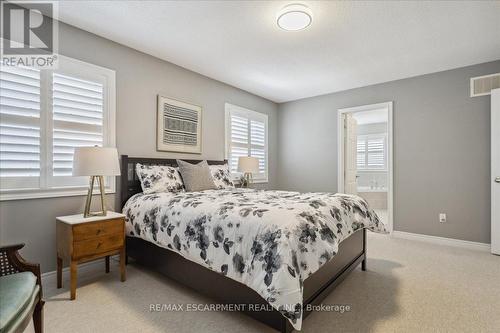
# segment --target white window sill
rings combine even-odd
[[[252,184],[267,183],[269,182],[268,179],[253,179],[252,182]],[[238,178],[234,179],[232,179],[233,183],[236,184],[240,184],[240,179]]]
[[[268,179],[255,179],[251,182],[254,183],[268,183]]]
[[[86,187],[84,188],[67,188],[69,189],[62,188],[42,190],[35,190],[31,189],[27,190],[16,190],[8,191],[8,190],[0,192],[0,201],[22,200],[27,199],[52,198],[60,197],[81,196],[87,195],[88,191]],[[116,193],[115,188],[106,188],[105,191],[106,194],[112,194]],[[94,190],[93,195],[99,194],[99,191]]]

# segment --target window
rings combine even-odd
[[[41,84],[40,71],[33,69],[12,68],[1,66],[0,71],[0,176],[2,188],[16,186],[20,188],[38,187],[40,174],[40,141],[41,113],[40,90]]]
[[[252,176],[255,182],[268,182],[268,116],[264,114],[226,103],[225,109],[226,115],[226,157],[228,161],[231,173],[236,179],[241,175],[237,172],[238,158],[242,156],[251,156],[259,159],[259,173]]]
[[[359,135],[357,138],[357,166],[358,170],[387,170],[387,152],[386,135]]]
[[[0,73],[0,195],[1,200],[83,194],[88,183],[87,177],[71,177],[74,147],[85,146],[114,146],[115,88],[115,75],[113,71],[59,55],[59,68],[54,70],[41,70],[29,68],[1,66]],[[108,192],[114,192],[114,178],[109,177],[106,182]]]

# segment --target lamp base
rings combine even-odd
[[[84,211],[83,217],[86,218],[102,216],[107,216],[107,210],[106,212],[100,211],[102,212],[91,212],[85,213]]]
[[[253,177],[251,172],[246,172],[244,173],[245,183],[245,188],[250,188],[250,186],[253,182]]]
[[[105,199],[104,194],[105,196],[104,183],[104,176],[91,176],[89,182],[89,187],[85,205],[83,216],[85,218],[97,216],[106,216],[107,212],[105,204]],[[96,178],[99,184],[100,191],[101,211],[99,212],[90,212],[93,190]]]

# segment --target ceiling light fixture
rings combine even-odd
[[[312,13],[310,9],[305,5],[301,4],[291,4],[284,7],[278,12],[276,20],[277,20],[277,25],[282,29],[289,31],[297,31],[302,30],[308,27],[312,22]]]

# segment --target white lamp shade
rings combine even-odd
[[[79,147],[75,149],[73,159],[73,176],[107,176],[120,175],[120,169],[118,157],[118,153],[116,148],[102,147]]]
[[[238,162],[238,170],[239,172],[248,173],[258,173],[259,171],[259,159],[254,157],[250,157],[246,156],[247,157],[239,157]]]

